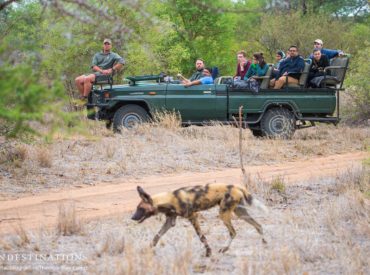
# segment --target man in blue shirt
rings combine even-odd
[[[192,81],[187,81],[184,85],[185,87],[189,87],[194,85],[209,84],[213,84],[214,82],[214,81],[211,75],[212,73],[212,69],[208,68],[204,68],[203,71],[203,76],[199,79]]]
[[[276,89],[280,89],[287,83],[298,84],[300,76],[304,69],[305,65],[304,59],[299,55],[298,47],[293,45],[289,49],[289,57],[282,61],[279,67],[279,71],[275,79],[270,80],[270,86]]]
[[[329,60],[333,58],[338,56],[342,56],[343,55],[343,51],[339,50],[335,50],[323,48],[323,41],[320,39],[316,39],[314,42],[314,49],[319,49],[321,53],[321,54],[326,55],[329,59]],[[313,54],[311,54],[310,56],[311,60],[313,58]]]

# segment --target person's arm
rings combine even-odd
[[[119,71],[123,68],[124,64],[120,63],[118,63],[114,65],[112,69],[112,73],[115,72]]]
[[[96,53],[93,57],[92,61],[92,65],[91,67],[94,72],[98,72],[103,73],[103,69],[101,68],[97,65],[98,63],[98,57]]]
[[[123,59],[120,55],[116,54],[115,55],[115,64],[112,68],[112,72],[118,71],[122,69],[125,63],[124,57]]]
[[[186,84],[190,82],[191,82],[191,81],[183,76],[179,73],[178,72],[177,76],[180,80],[181,79],[182,84]]]
[[[201,80],[193,80],[195,81],[190,81],[184,84],[185,87],[189,87],[195,85],[200,85],[201,84]]]
[[[248,59],[245,67],[245,70],[248,71],[251,66],[251,63]]]
[[[247,72],[244,77],[244,80],[246,80],[252,76],[254,72],[253,73],[253,68],[254,67],[250,66]]]
[[[100,66],[94,65],[93,65],[92,70],[93,68],[93,71],[102,73],[105,71],[99,67]]]
[[[267,72],[268,68],[268,66],[266,63],[264,67],[259,69],[258,72],[258,76],[265,76]]]
[[[344,53],[340,50],[324,49],[321,51],[323,55],[324,54],[329,58],[327,59],[331,59],[338,56],[342,55]]]
[[[294,65],[290,68],[289,73],[302,73],[302,70],[303,72],[305,66],[305,62],[303,58],[297,58],[297,59]]]

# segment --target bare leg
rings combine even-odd
[[[274,87],[275,85],[275,79],[271,79],[269,85],[269,87]]]
[[[172,227],[175,226],[176,220],[176,216],[166,216],[166,219],[165,223],[157,234],[154,238],[152,242],[152,246],[155,247],[161,237]]]
[[[206,249],[206,257],[209,257],[211,254],[211,249],[208,244],[207,240],[203,233],[201,231],[199,223],[197,218],[197,214],[193,214],[193,215],[189,217],[189,220],[193,226],[197,234],[200,239],[200,240],[204,245]]]
[[[78,90],[81,96],[83,96],[84,88],[84,80],[85,76],[83,75],[80,76],[75,79],[75,83]]]
[[[246,209],[242,206],[238,206],[234,211],[237,216],[247,222],[253,226],[262,237],[263,244],[264,243],[266,243],[265,239],[263,237],[263,230],[261,225],[250,216]]]
[[[91,90],[92,86],[92,84],[95,80],[95,75],[93,74],[89,74],[91,75],[86,76],[84,80],[83,89],[83,96],[87,97],[89,94]]]

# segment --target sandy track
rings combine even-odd
[[[141,185],[150,193],[172,190],[180,187],[214,182],[241,183],[241,169],[228,169],[204,173],[185,173],[173,175],[155,176],[146,177],[139,180],[122,180],[109,184],[103,183],[89,187],[73,187],[68,190],[50,192],[35,196],[28,196],[17,199],[0,201],[0,234],[13,232],[15,227],[21,223],[25,229],[34,229],[53,226],[57,220],[59,206],[67,201],[73,201],[77,211],[77,215],[87,220],[94,219],[101,217],[120,214],[133,210],[139,200],[136,190],[136,185]],[[314,158],[302,161],[289,162],[277,165],[252,166],[245,168],[252,178],[258,177],[264,180],[271,180],[277,177],[282,177],[286,183],[307,181],[311,179],[319,177],[334,176],[352,167],[358,167],[363,159],[369,157],[369,153],[361,152]]]

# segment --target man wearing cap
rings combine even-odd
[[[326,55],[329,59],[329,60],[335,57],[343,55],[343,51],[339,50],[335,50],[323,48],[323,41],[320,39],[316,39],[314,42],[314,49],[319,49],[321,53],[321,54]],[[311,60],[313,58],[313,54],[311,54],[310,56]]]
[[[111,53],[112,43],[110,39],[104,39],[103,44],[103,50],[95,54],[92,61],[92,67],[93,73],[91,74],[78,76],[75,80],[76,85],[80,93],[80,99],[86,100],[91,90],[93,84],[97,76],[102,75],[110,75],[117,71],[121,69],[125,63],[125,60],[120,56],[116,53],[112,52]]]

